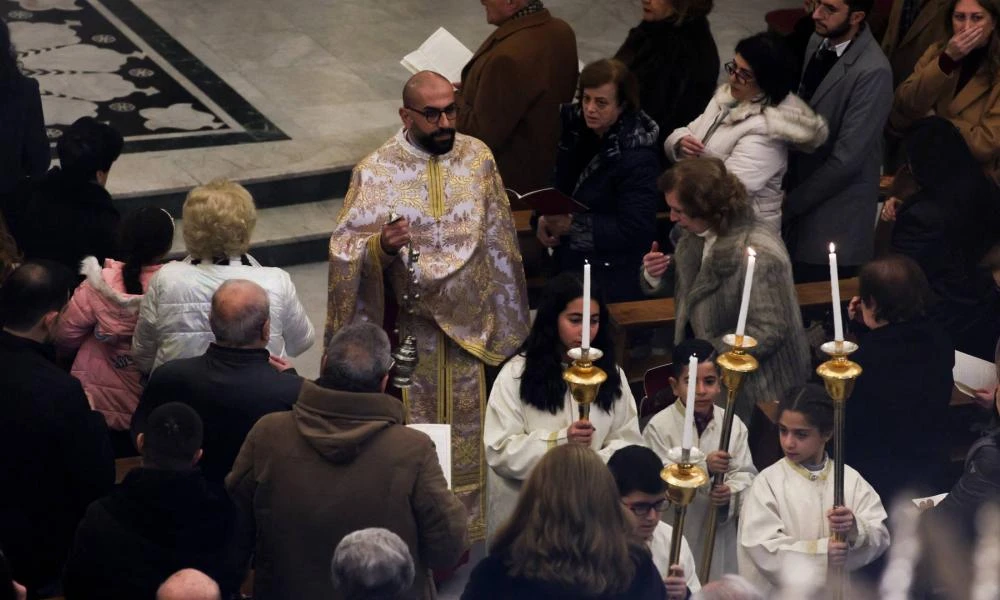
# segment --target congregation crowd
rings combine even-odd
[[[758,32],[739,41],[723,65],[709,26],[713,0],[642,0],[642,17],[614,56],[578,67],[576,34],[537,0],[481,0],[493,30],[455,81],[421,70],[403,86],[399,131],[357,164],[330,239],[327,313],[317,380],[300,377],[290,360],[316,344],[317,335],[288,273],[250,256],[258,210],[247,188],[223,179],[190,189],[182,208],[183,260],[170,260],[175,220],[163,207],[143,206],[121,214],[104,186],[126,144],[114,127],[84,116],[54,142],[60,165],[51,167],[37,82],[20,74],[7,26],[0,20],[0,451],[0,598],[261,600],[435,598],[436,586],[468,562],[472,545],[485,540],[486,556],[471,568],[463,598],[746,599],[777,597],[797,579],[805,597],[824,597],[837,570],[850,571],[848,598],[973,598],[1000,560],[977,554],[981,508],[1000,502],[1000,395],[995,388],[971,390],[977,439],[955,460],[949,422],[956,350],[1000,365],[1000,0],[805,0],[805,13],[788,32]],[[829,256],[835,250],[841,279],[857,278],[858,296],[845,299],[848,337],[860,346],[850,358],[864,369],[846,406],[844,503],[834,505],[834,405],[814,373],[827,312],[808,330],[795,285],[830,280]],[[666,407],[642,415],[611,328],[609,305],[654,297],[674,298],[674,331],[636,331],[624,352],[670,362]],[[671,564],[672,520],[662,468],[677,461],[689,410],[708,480],[689,506],[677,563]],[[740,387],[727,451],[721,450],[726,388],[718,358],[736,327],[748,264],[754,265],[745,330],[760,367]],[[562,376],[579,348],[598,349],[594,363],[608,375],[584,419]],[[752,416],[770,405],[782,457],[774,463],[752,453]],[[549,186],[574,199],[578,211],[536,210],[520,196]],[[888,521],[890,506],[950,490],[944,501],[903,513],[916,527]],[[412,424],[449,424],[452,447],[443,450]],[[530,211],[530,249],[515,228],[515,212]],[[710,518],[719,520],[714,539],[702,537]],[[905,561],[914,542],[926,551]]]

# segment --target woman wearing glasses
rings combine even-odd
[[[576,444],[595,449],[606,461],[617,449],[633,444],[642,444],[635,402],[623,371],[616,365],[611,338],[605,325],[607,313],[596,292],[591,301],[591,331],[594,347],[604,351],[604,356],[594,362],[607,373],[608,379],[600,388],[587,420],[579,420],[577,408],[561,376],[569,360],[568,351],[581,345],[583,294],[582,283],[576,273],[565,273],[547,282],[529,335],[516,354],[503,365],[491,391],[484,421],[484,442],[487,462],[490,467],[487,476],[488,500],[487,513],[488,539],[492,539],[499,526],[507,519],[513,509],[523,482],[538,462],[552,447]]]
[[[827,122],[791,91],[797,82],[796,63],[783,41],[776,34],[760,33],[739,41],[736,47],[734,59],[725,65],[730,80],[720,87],[702,114],[687,126],[676,129],[666,138],[665,151],[672,161],[699,156],[712,156],[723,160],[728,171],[737,176],[746,188],[756,215],[776,232],[780,229],[783,194],[780,184],[787,169],[789,145],[800,151],[813,151],[827,139]]]
[[[580,74],[577,103],[562,106],[562,131],[557,152],[554,187],[586,206],[588,210],[576,214],[541,216],[536,225],[537,237],[544,246],[552,249],[558,271],[580,272],[586,259],[593,265],[595,280],[607,290],[609,303],[641,299],[642,293],[634,275],[634,267],[649,248],[655,236],[657,207],[660,203],[655,181],[660,171],[657,145],[658,127],[648,115],[640,110],[638,85],[635,77],[623,63],[614,59],[602,59],[586,66]]]

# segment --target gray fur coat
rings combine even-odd
[[[746,333],[757,340],[758,346],[749,352],[761,363],[758,371],[746,377],[737,402],[736,414],[748,424],[754,405],[760,400],[777,400],[789,387],[806,382],[809,374],[809,352],[793,282],[789,256],[781,239],[765,225],[756,220],[737,223],[724,235],[720,235],[705,260],[701,260],[704,243],[702,238],[685,231],[679,240],[673,260],[676,313],[674,344],[680,343],[685,338],[689,325],[696,337],[709,341],[720,353],[730,349],[721,342],[724,335],[735,331],[746,270],[746,247],[751,246],[757,256],[746,328]],[[646,281],[641,282],[649,293],[661,295],[667,292],[669,282],[665,278],[659,289],[650,289]]]

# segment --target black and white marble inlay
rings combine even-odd
[[[8,23],[23,72],[39,81],[49,139],[56,140],[68,125],[84,115],[113,124],[126,138],[125,152],[137,152],[288,139],[286,135],[128,0],[0,0],[0,12]]]

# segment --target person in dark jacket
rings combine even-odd
[[[848,439],[845,449],[845,461],[861,473],[887,503],[895,502],[899,493],[906,489],[918,493],[938,491],[948,459],[948,443],[943,435],[953,383],[954,348],[947,334],[940,326],[926,318],[926,307],[930,293],[926,277],[914,261],[904,255],[890,255],[864,264],[859,274],[859,296],[852,299],[849,306],[850,318],[862,321],[868,331],[858,336],[860,349],[850,357],[864,369],[846,406],[845,427]]]
[[[45,174],[50,164],[50,150],[46,132],[38,82],[21,74],[7,24],[0,17],[0,165],[5,165],[0,171],[0,194],[5,194],[14,189],[19,181],[25,177],[38,178]]]
[[[115,129],[90,117],[84,117],[73,122],[56,144],[61,166],[52,168],[43,178],[23,181],[0,201],[0,205],[11,233],[27,259],[46,259],[56,261],[76,271],[85,256],[95,256],[102,265],[105,258],[116,256],[116,244],[120,215],[105,187],[111,167],[122,151],[124,139]]]
[[[55,365],[51,340],[61,311],[68,300],[75,280],[72,272],[58,264],[28,262],[13,272],[0,288],[0,365],[0,397],[4,406],[0,426],[0,456],[4,457],[0,475],[0,540],[12,568],[14,578],[34,593],[57,580],[72,542],[73,531],[89,503],[107,493],[114,482],[114,460],[103,416],[91,410],[80,382]]]
[[[713,0],[643,0],[642,22],[630,30],[624,43],[615,54],[638,78],[641,107],[658,124],[657,153],[663,153],[660,149],[667,135],[694,120],[702,111],[714,94],[720,74],[720,59],[707,17],[713,6]]]
[[[150,414],[145,430],[137,439],[143,462],[141,467],[131,471],[110,495],[91,504],[77,531],[64,576],[64,592],[67,600],[135,600],[152,598],[163,581],[181,568],[196,568],[209,575],[219,583],[226,598],[239,589],[243,574],[234,547],[236,527],[234,506],[221,486],[210,486],[196,466],[202,454],[203,423],[194,410],[181,402],[169,402],[159,407]]]
[[[261,417],[272,412],[289,410],[296,401],[303,381],[284,360],[271,356],[266,348],[269,338],[269,299],[264,289],[249,280],[231,279],[223,283],[213,295],[209,322],[216,339],[202,356],[168,362],[154,371],[140,399],[131,427],[134,440],[143,431],[148,415],[161,404],[180,399],[187,403],[199,414],[205,426],[204,455],[201,466],[206,478],[213,483],[221,483],[229,472],[248,432]]]
[[[535,466],[523,487],[513,514],[492,540],[488,556],[476,566],[461,597],[465,600],[517,599],[521,600],[618,599],[642,600],[667,599],[666,588],[647,548],[634,537],[632,526],[626,516],[615,480],[600,457],[589,447],[577,444],[563,444],[550,449]]]
[[[587,65],[581,73],[577,103],[562,106],[562,129],[555,172],[555,187],[587,207],[588,211],[567,215],[540,216],[536,223],[537,236],[543,245],[553,249],[557,271],[580,271],[586,258],[594,267],[594,277],[608,292],[608,302],[616,302],[639,299],[643,296],[632,270],[650,246],[656,234],[656,214],[660,196],[655,184],[659,171],[656,123],[639,108],[638,87],[634,76],[622,62],[614,59],[603,59]]]

